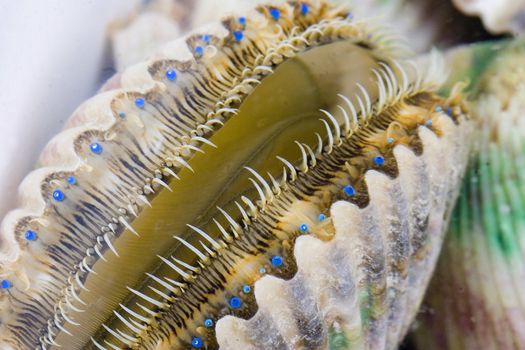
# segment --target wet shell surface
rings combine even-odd
[[[485,0],[453,0],[456,6],[467,14],[480,16],[488,30],[495,33],[509,32],[515,34],[523,33],[524,28],[525,2],[521,0],[501,0],[497,1]]]
[[[369,205],[362,209],[347,201],[342,200],[332,204],[330,212],[335,232],[334,238],[327,243],[308,235],[298,238],[294,250],[299,272],[288,282],[272,276],[265,276],[255,284],[255,295],[259,309],[255,316],[248,320],[227,316],[220,320],[217,326],[218,341],[223,349],[293,349],[298,348],[363,349],[395,349],[403,337],[417,311],[436,258],[447,222],[448,210],[455,197],[455,190],[460,172],[459,167],[443,174],[439,170],[453,163],[459,164],[463,161],[462,134],[457,132],[450,140],[439,139],[427,130],[419,130],[425,153],[418,157],[413,151],[401,146],[395,148],[393,154],[399,168],[398,177],[393,179],[372,169],[366,173],[366,181],[370,197]],[[449,146],[451,153],[443,152]]]
[[[132,66],[109,81],[101,93],[82,105],[68,121],[66,129],[47,144],[40,158],[40,168],[29,174],[20,187],[21,206],[8,214],[2,222],[0,256],[0,347],[4,349],[274,349],[396,349],[415,316],[435,264],[469,152],[470,123],[458,88],[445,97],[436,93],[447,76],[437,52],[412,64],[402,44],[367,21],[352,19],[347,9],[322,1],[294,1],[279,5],[260,5],[244,16],[229,17],[164,46],[151,60]]]
[[[475,145],[458,203],[451,220],[451,225],[435,275],[431,283],[415,337],[420,348],[431,349],[525,349],[525,228],[524,224],[525,204],[525,193],[523,171],[525,164],[523,139],[525,134],[523,114],[525,110],[525,87],[522,82],[525,75],[522,63],[525,57],[525,43],[521,39],[511,43],[483,45],[489,47],[470,50],[470,60],[480,61],[489,49],[500,52],[491,62],[479,80],[475,102],[472,112],[478,126],[474,139]]]

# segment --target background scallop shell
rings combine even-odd
[[[486,27],[490,31],[495,33],[510,32],[516,34],[523,32],[525,25],[525,1],[521,0],[500,0],[496,1],[492,0],[452,0],[458,8],[470,15],[477,15],[481,17]]]
[[[415,334],[417,349],[525,349],[525,267],[524,202],[523,169],[525,162],[523,151],[525,100],[524,71],[522,63],[525,58],[525,46],[522,38],[514,42],[481,45],[474,48],[465,48],[455,53],[465,62],[477,62],[477,70],[484,66],[488,67],[478,81],[473,111],[478,126],[475,138],[475,146],[461,194],[435,275],[429,289]]]

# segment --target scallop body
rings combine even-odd
[[[40,168],[29,174],[20,187],[21,206],[8,214],[2,223],[1,246],[0,344],[6,349],[130,349],[344,349],[348,348],[391,349],[399,345],[414,317],[433,270],[469,151],[470,122],[458,88],[445,97],[436,93],[447,76],[437,52],[412,64],[404,47],[387,32],[350,16],[348,10],[324,1],[293,1],[279,5],[259,5],[246,15],[229,17],[164,46],[151,60],[135,65],[111,78],[101,93],[79,107],[67,124],[67,129],[52,139],[41,155]]]

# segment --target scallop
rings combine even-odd
[[[82,104],[69,120],[66,129],[51,140],[41,154],[40,167],[28,175],[20,186],[20,206],[5,217],[1,227],[0,345],[5,349],[258,349],[392,349],[398,346],[413,320],[435,265],[469,152],[471,125],[459,84],[446,96],[437,93],[447,78],[442,57],[436,52],[417,60],[388,32],[367,21],[352,18],[347,9],[325,1],[292,1],[285,4],[257,5],[252,11],[197,30],[182,39],[166,44],[149,60],[130,67],[112,78],[100,94]]]

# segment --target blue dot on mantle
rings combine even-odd
[[[10,289],[12,286],[11,282],[9,280],[5,279],[4,279],[0,281],[0,287],[3,289]]]
[[[136,107],[141,108],[143,108],[145,105],[145,99],[141,97],[135,99],[135,103]]]
[[[193,348],[197,348],[198,349],[202,348],[203,344],[203,343],[202,339],[198,337],[194,337],[191,342]]]
[[[102,145],[99,143],[95,142],[90,145],[90,149],[93,153],[98,155],[102,153],[103,149]]]
[[[374,164],[378,166],[380,166],[384,164],[385,162],[385,160],[383,156],[379,155],[373,158],[373,160]]]
[[[273,266],[277,267],[281,267],[283,264],[283,258],[280,256],[276,256],[278,255],[271,257],[271,262]]]
[[[25,236],[26,240],[30,241],[34,241],[38,238],[38,234],[34,231],[32,230],[28,230],[25,232]]]
[[[237,309],[241,307],[242,303],[242,302],[240,298],[236,296],[234,296],[230,298],[229,303],[230,307],[234,309]]]
[[[271,8],[269,12],[270,12],[271,17],[276,21],[278,21],[280,18],[280,10],[276,8]]]
[[[52,195],[54,200],[56,201],[60,201],[60,202],[64,200],[65,199],[65,195],[62,191],[57,189],[57,190],[54,191]]]

